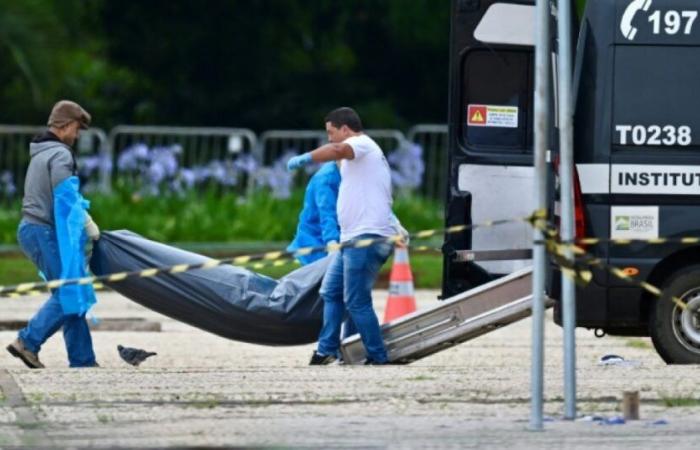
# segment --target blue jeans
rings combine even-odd
[[[349,337],[353,335],[358,333],[357,329],[354,324],[351,318],[350,317],[346,317],[342,327],[342,333],[341,340],[344,340]]]
[[[26,328],[20,330],[19,337],[27,349],[38,354],[43,343],[62,327],[69,361],[71,367],[86,367],[93,366],[96,362],[90,333],[87,322],[84,316],[72,315],[64,315],[58,298],[54,293],[30,320]],[[61,264],[55,229],[47,225],[32,224],[22,221],[18,230],[18,242],[23,252],[49,280],[60,278],[61,270]]]
[[[387,355],[378,320],[372,305],[371,290],[381,267],[391,254],[392,246],[388,243],[382,243],[363,248],[344,248],[328,267],[321,286],[320,294],[324,302],[323,325],[319,336],[318,353],[325,355],[337,355],[339,351],[341,326],[346,310],[354,323],[361,337],[368,359],[377,362],[387,362]],[[365,233],[356,239],[379,238],[380,236]]]

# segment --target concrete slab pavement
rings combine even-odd
[[[265,347],[230,341],[160,316],[114,294],[102,294],[95,312],[99,318],[141,317],[162,322],[163,332],[94,332],[93,337],[101,368],[68,370],[60,332],[46,344],[40,355],[48,369],[32,372],[4,352],[0,352],[0,385],[5,399],[0,404],[0,447],[17,446],[99,447],[238,446],[393,448],[502,448],[508,446],[533,449],[548,446],[567,448],[693,448],[700,434],[700,397],[697,392],[700,367],[667,367],[652,350],[648,338],[594,338],[591,331],[578,330],[579,411],[584,415],[619,416],[619,403],[625,390],[640,390],[642,420],[621,425],[599,425],[590,421],[559,421],[562,410],[562,331],[549,320],[546,329],[546,352],[545,411],[553,419],[546,422],[544,432],[526,432],[529,412],[530,323],[528,319],[407,366],[373,367],[307,367],[313,346]],[[160,353],[139,368],[128,367],[117,355],[116,344],[140,347]],[[6,300],[0,307],[4,318],[28,318],[44,299]],[[598,366],[598,358],[611,352],[639,362],[637,367]],[[435,291],[418,291],[419,307],[435,301]],[[387,293],[379,290],[374,296],[380,315]],[[11,342],[15,332],[0,332],[0,343]],[[667,421],[666,425],[652,425],[659,418]]]

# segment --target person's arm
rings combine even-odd
[[[356,157],[353,149],[348,143],[329,143],[323,145],[312,151],[293,157],[288,161],[287,166],[288,170],[295,170],[305,166],[314,162],[318,163],[330,161],[336,161],[344,159],[352,160]]]
[[[66,179],[73,175],[73,169],[74,161],[70,151],[66,149],[62,149],[50,158],[49,163],[49,172],[52,189],[54,189]]]
[[[97,224],[93,221],[92,217],[88,214],[86,214],[85,229],[88,236],[92,241],[97,241],[100,237],[100,230]]]
[[[353,149],[348,143],[328,143],[310,152],[312,160],[317,163],[331,161],[336,161],[344,159],[353,160],[355,156]]]
[[[392,211],[391,218],[392,225],[397,234],[402,236],[402,241],[396,244],[404,246],[408,246],[410,242],[410,234],[403,226],[396,215]]]
[[[50,160],[49,165],[50,178],[53,189],[54,189],[64,181],[73,175],[74,159],[69,150],[57,152]],[[100,235],[100,231],[98,226],[93,220],[89,214],[86,214],[86,217],[84,225],[86,232],[90,239],[94,241],[99,239]]]

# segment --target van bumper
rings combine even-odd
[[[611,335],[640,336],[648,336],[648,313],[642,300],[642,289],[634,286],[617,286],[613,287],[605,286],[595,280],[607,280],[607,274],[602,272],[594,273],[593,280],[585,286],[576,286],[576,326],[591,329],[600,329]],[[556,267],[552,267],[552,272],[548,294],[555,301],[554,308],[554,322],[562,326],[561,289],[561,271]]]

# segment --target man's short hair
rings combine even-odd
[[[324,122],[330,122],[335,128],[340,128],[344,125],[346,125],[355,132],[360,132],[364,129],[360,118],[356,111],[349,107],[341,107],[332,111],[326,115]]]

